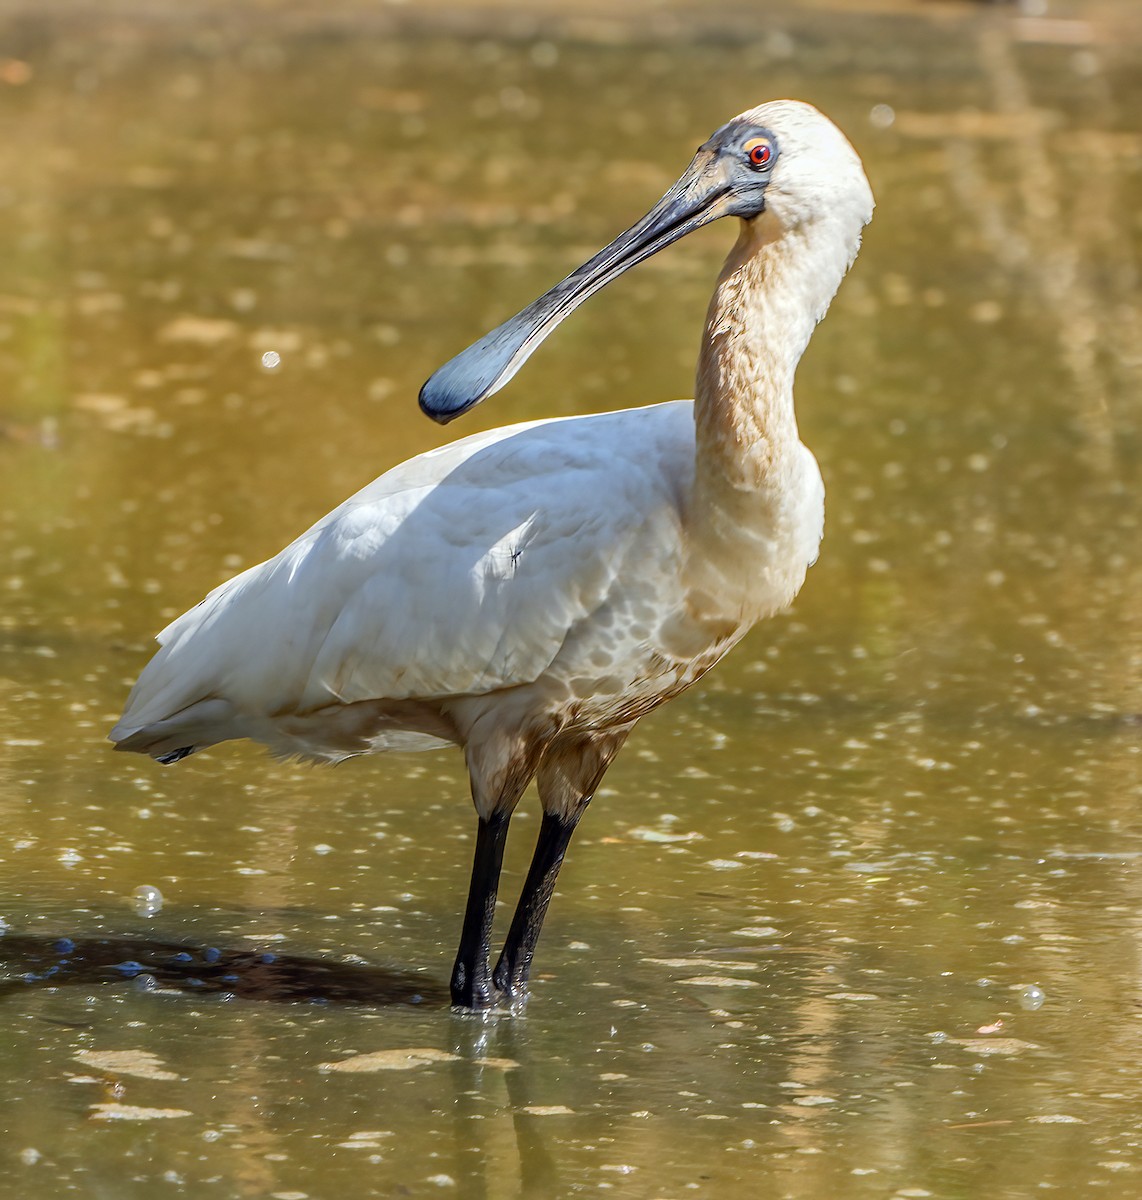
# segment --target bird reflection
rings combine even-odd
[[[526,1021],[495,1019],[477,1024],[467,1021],[453,1021],[452,1050],[458,1057],[450,1066],[455,1100],[451,1110],[454,1174],[462,1200],[483,1200],[504,1194],[504,1181],[518,1171],[518,1195],[524,1200],[539,1200],[563,1193],[556,1159],[549,1147],[551,1122],[532,1110],[547,1097],[551,1080],[547,1070],[534,1070]],[[505,1118],[510,1112],[511,1134],[505,1130]],[[488,1064],[497,1064],[507,1069],[488,1069]]]

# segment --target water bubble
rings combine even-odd
[[[62,937],[55,942],[54,947],[55,951],[62,955],[67,955],[72,953],[76,947],[73,940],[66,937]]]
[[[152,974],[145,972],[136,976],[132,981],[132,986],[133,990],[141,992],[151,992],[159,990],[160,986],[156,977]]]
[[[1090,50],[1080,50],[1075,53],[1071,61],[1072,68],[1076,74],[1087,78],[1095,76],[1099,73],[1101,65],[1098,55]]]
[[[895,121],[896,115],[892,107],[883,103],[878,103],[871,108],[868,119],[874,128],[883,129],[891,127]]]
[[[781,59],[791,58],[796,52],[796,44],[792,36],[783,30],[775,29],[770,31],[765,40],[764,47],[764,52],[768,58]]]
[[[113,965],[113,969],[126,976],[133,978],[145,971],[145,967],[139,962],[132,960],[127,960]]]
[[[6,919],[0,917],[0,937],[3,937],[10,930],[10,926]]]
[[[137,914],[146,917],[152,916],[161,910],[164,903],[164,899],[160,890],[152,885],[141,885],[134,890],[132,897],[132,904]]]
[[[542,41],[535,44],[532,48],[529,56],[535,65],[544,68],[553,67],[559,60],[559,49],[554,43],[547,41]]]
[[[203,958],[206,963],[211,964],[219,962],[222,956],[221,951],[213,947],[208,947],[203,952]]]
[[[281,358],[278,352],[270,350],[263,353],[261,357],[261,363],[264,369],[269,370],[274,370],[281,364]]]
[[[1042,1007],[1046,998],[1045,992],[1037,985],[1031,984],[1022,989],[1019,996],[1019,1002],[1022,1008],[1029,1011],[1036,1011]]]

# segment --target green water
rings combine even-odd
[[[722,4],[491,8],[352,5],[31,5],[0,5],[0,906],[3,1173],[20,1197],[554,1197],[925,1197],[1128,1196],[1142,1192],[1142,831],[1140,827],[1142,339],[1142,29],[1130,3],[1075,4],[1037,19],[965,4],[763,6]],[[111,753],[104,739],[159,627],[237,569],[265,558],[351,491],[401,458],[482,426],[688,395],[706,298],[733,231],[716,225],[631,274],[569,321],[509,388],[447,433],[418,415],[415,390],[438,363],[544,289],[650,206],[713,128],[745,107],[782,94],[813,100],[850,133],[880,201],[860,259],[807,353],[797,384],[802,434],[820,459],[829,497],[826,542],[795,609],[758,630],[700,686],[643,722],[607,778],[573,845],[545,931],[527,1013],[479,1019],[451,1015],[443,998],[459,929],[475,823],[457,754],[361,759],[329,771],[280,766],[249,745],[227,745],[171,769]],[[513,900],[539,823],[529,800],[514,821],[503,894]],[[347,1073],[322,1064],[425,1047],[410,1069]],[[159,887],[166,903],[149,917],[131,903],[139,885]],[[169,958],[184,947],[192,960],[173,987]]]

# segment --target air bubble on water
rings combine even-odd
[[[327,855],[333,851],[333,847],[329,844],[321,843],[313,846],[314,852],[319,855]]]
[[[151,992],[159,990],[160,987],[159,982],[153,974],[147,973],[143,973],[136,976],[132,981],[132,986],[133,990],[141,992]]]
[[[1042,1007],[1046,998],[1045,993],[1038,985],[1030,984],[1022,989],[1019,996],[1019,1002],[1022,1008],[1029,1011],[1036,1011]]]
[[[261,363],[264,369],[269,370],[275,370],[281,363],[280,353],[270,350],[263,353],[261,357]]]
[[[879,103],[870,108],[869,119],[874,128],[887,129],[894,124],[896,117],[894,109],[889,104]]]
[[[549,41],[542,41],[535,44],[530,51],[529,57],[536,66],[547,68],[555,65],[559,58],[559,49],[556,44]]]
[[[10,930],[10,926],[6,919],[0,916],[0,937],[3,937]]]
[[[159,912],[163,906],[164,900],[161,892],[157,887],[150,885],[141,885],[134,890],[132,897],[132,904],[137,914],[146,917],[152,916]]]
[[[796,44],[792,36],[782,29],[772,29],[768,34],[764,43],[764,53],[768,59],[791,59],[796,52]]]

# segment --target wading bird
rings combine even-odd
[[[542,924],[570,838],[605,771],[639,719],[695,682],[757,622],[790,604],[816,556],[823,526],[823,483],[815,459],[799,439],[793,404],[794,369],[857,251],[874,203],[859,158],[835,125],[804,102],[778,101],[748,111],[719,129],[646,216],[539,299],[439,369],[420,391],[423,412],[446,423],[503,386],[553,328],[583,300],[625,271],[717,217],[736,216],[741,225],[711,301],[697,369],[696,399],[587,416],[536,421],[470,436],[396,466],[329,514],[273,558],[238,575],[168,627],[110,736],[120,750],[143,752],[166,764],[226,739],[251,738],[282,756],[331,761],[374,751],[459,746],[464,750],[478,822],[470,891],[450,987],[454,1005],[475,1010],[522,997]],[[534,777],[544,813],[534,856],[498,962],[489,964],[492,922],[508,822],[522,793]]]

